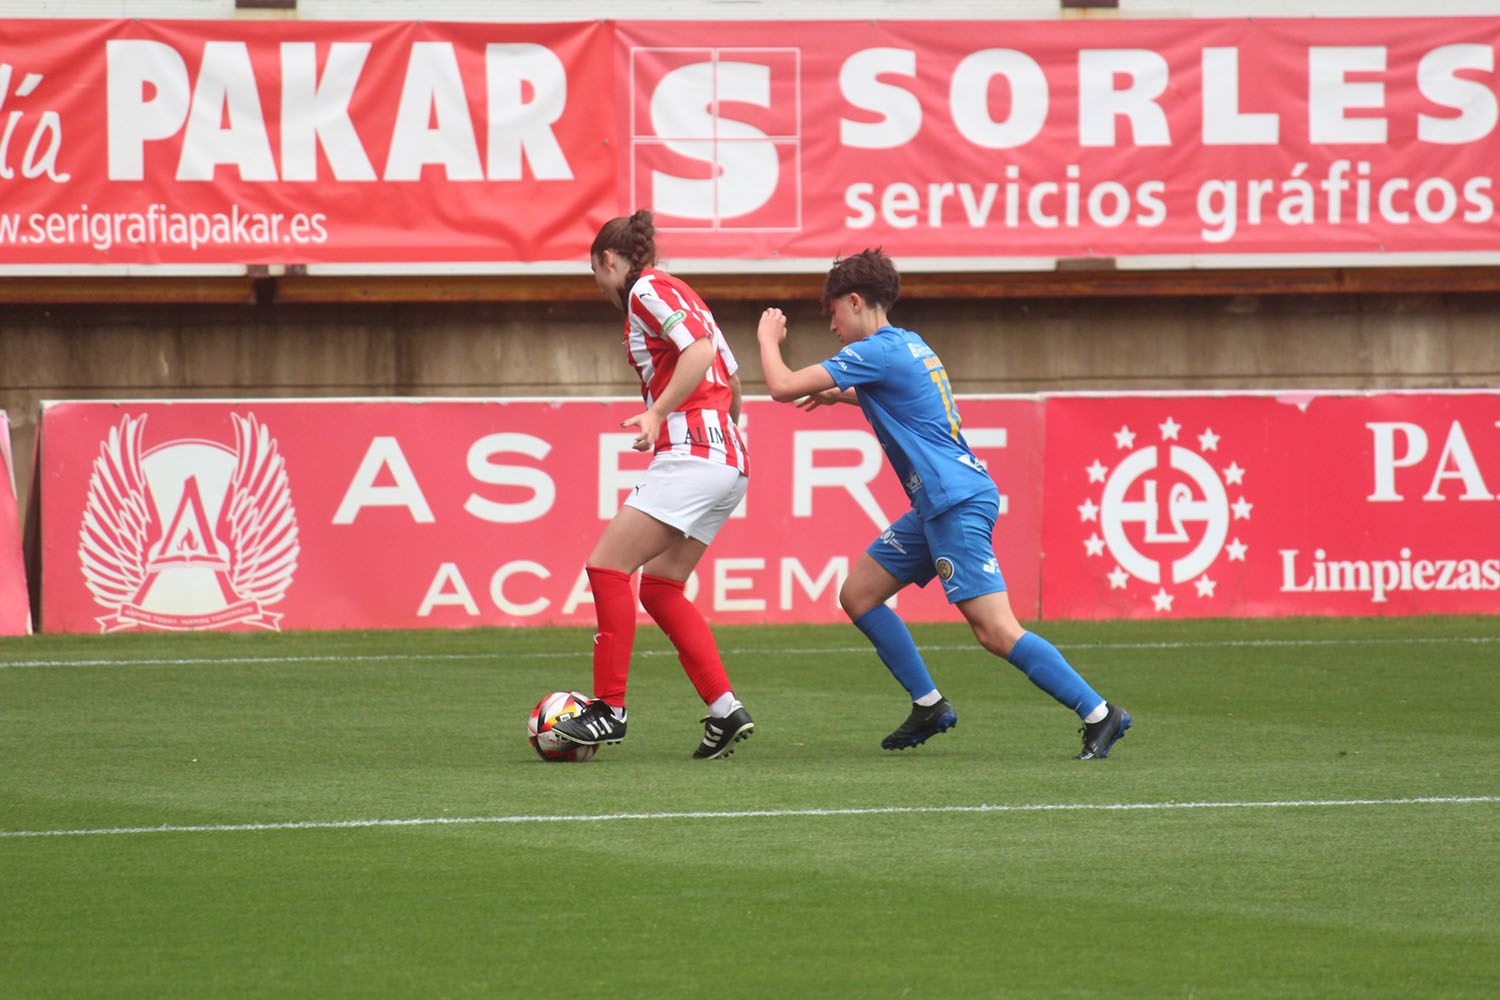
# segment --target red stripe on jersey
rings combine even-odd
[[[713,336],[714,331],[704,319],[712,315],[705,303],[689,287],[665,273],[652,274],[651,286],[660,300],[668,307],[683,314],[680,322],[683,329],[695,340]]]
[[[653,313],[641,300],[638,296],[632,295],[629,300],[631,313],[645,325],[650,332],[656,336],[661,336],[661,325]]]
[[[725,442],[726,464],[733,465],[748,473],[747,467],[742,463],[737,430],[728,414],[724,414],[725,433],[724,438]]]

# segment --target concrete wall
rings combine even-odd
[[[22,505],[29,490],[37,408],[43,399],[310,396],[539,396],[637,393],[638,383],[619,352],[619,316],[601,301],[558,303],[171,305],[0,305],[0,406],[11,415]],[[892,320],[922,331],[943,356],[959,392],[1003,392],[1057,389],[1344,388],[1500,386],[1500,293],[1484,293],[902,301]],[[710,302],[741,360],[747,393],[764,393],[752,330],[764,302]],[[786,304],[793,328],[787,356],[795,366],[819,361],[836,347],[814,302]]]

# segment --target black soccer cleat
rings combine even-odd
[[[619,743],[625,738],[627,726],[626,720],[615,718],[611,707],[600,698],[589,702],[582,712],[571,718],[560,720],[553,725],[552,731],[571,742],[584,746],[595,746],[606,743]]]
[[[896,730],[882,740],[881,747],[888,750],[898,750],[919,745],[931,737],[955,727],[957,723],[956,711],[947,699],[941,699],[930,706],[921,706],[914,703],[910,715]]]
[[[1109,751],[1118,740],[1123,737],[1132,724],[1132,719],[1129,713],[1119,706],[1110,704],[1105,718],[1094,724],[1086,724],[1080,728],[1083,738],[1082,751],[1074,758],[1079,760],[1100,759],[1107,758]]]
[[[714,759],[728,756],[733,752],[734,744],[747,738],[753,733],[754,723],[748,711],[742,706],[722,718],[709,716],[702,720],[705,727],[703,739],[692,756],[697,759]]]

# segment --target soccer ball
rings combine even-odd
[[[594,756],[599,747],[576,744],[553,732],[553,727],[558,721],[572,717],[582,712],[589,699],[581,693],[574,691],[558,691],[545,696],[531,712],[528,722],[528,740],[543,760],[554,762],[575,762],[588,760]]]

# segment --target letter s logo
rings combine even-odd
[[[746,215],[764,206],[775,192],[779,178],[778,155],[767,134],[753,125],[713,113],[725,100],[770,107],[770,70],[764,65],[742,62],[695,63],[672,71],[660,81],[651,98],[650,111],[652,126],[668,148],[681,155],[711,162],[714,175],[705,180],[688,179],[652,170],[652,203],[661,213],[697,219],[730,218]]]
[[[705,50],[688,53],[637,50],[634,71],[633,186],[638,204],[646,203],[661,217],[661,228],[797,228],[799,223],[798,164],[797,53],[789,50]]]

